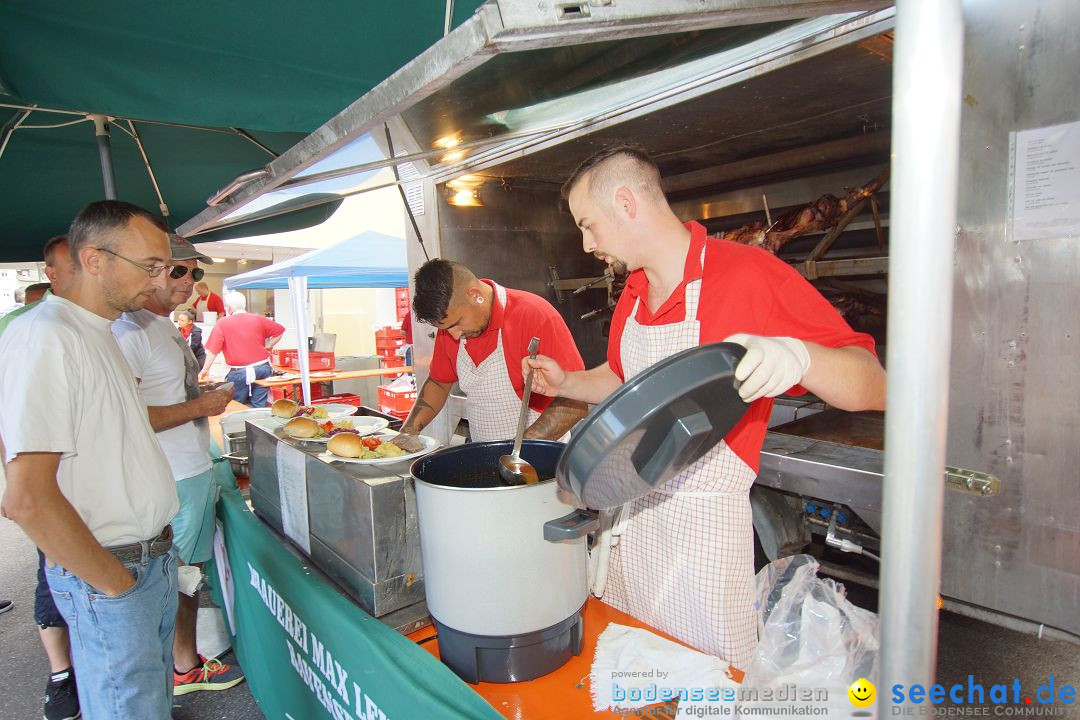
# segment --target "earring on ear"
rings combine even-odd
[[[478,304],[482,304],[484,301],[485,300],[481,297],[477,297],[476,300],[476,301]]]

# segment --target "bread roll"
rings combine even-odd
[[[287,419],[295,416],[299,408],[298,404],[291,400],[283,398],[275,401],[271,407],[271,414],[276,417]]]
[[[294,438],[305,439],[317,437],[322,434],[320,426],[313,420],[303,417],[297,417],[286,423],[284,427],[284,432]]]
[[[365,447],[360,436],[353,433],[340,433],[330,438],[327,445],[328,449],[331,453],[342,457],[357,458],[363,454]]]

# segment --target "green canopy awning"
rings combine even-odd
[[[115,118],[111,135],[118,197],[155,210],[159,203],[135,140],[124,132],[132,118],[175,226],[205,208],[205,199],[241,173],[260,168],[443,36],[446,3],[441,0],[420,0],[406,4],[313,1],[297,5],[243,1],[213,5],[116,0],[106,3],[50,5],[22,0],[0,3],[0,206],[0,261],[37,260],[45,239],[64,230],[79,207],[104,195],[93,125],[81,115],[34,112],[24,118],[26,107],[102,114]],[[463,21],[481,4],[479,0],[453,2],[453,25]]]

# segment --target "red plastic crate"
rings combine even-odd
[[[287,398],[302,404],[303,398],[301,388],[301,384],[295,384],[272,387],[270,389],[270,395],[272,400]],[[317,398],[322,398],[323,388],[323,383],[313,382],[309,384],[311,401],[315,403]]]
[[[393,351],[404,346],[405,342],[403,337],[399,338],[376,338],[376,346],[377,350],[388,350]]]
[[[394,355],[390,356],[383,356],[380,358],[381,362],[381,367],[384,369],[403,368],[404,366],[405,358],[399,355]],[[400,373],[388,374],[382,376],[388,380],[392,380],[400,377],[405,373],[401,372]]]
[[[292,367],[292,363],[298,358],[298,352],[296,349],[271,349],[271,364],[280,367]]]
[[[409,296],[409,292],[408,288],[395,288],[396,310],[396,316],[399,323],[409,312],[410,307]]]
[[[312,404],[328,404],[332,403],[343,404],[349,404],[358,407],[362,406],[362,398],[358,395],[350,393],[340,393],[322,397],[317,400],[312,400]]]
[[[381,385],[378,388],[378,395],[380,410],[398,416],[402,413],[408,414],[416,400],[418,394],[416,390],[393,390],[389,386]]]
[[[309,352],[309,369],[312,371],[331,370],[336,367],[336,358],[334,354],[329,352]],[[287,367],[296,370],[300,370],[299,356],[295,353],[289,360]]]
[[[397,355],[397,348],[388,348],[376,347],[376,354],[384,359],[398,356]]]
[[[272,349],[271,354],[271,364],[275,366],[300,370],[299,355],[297,349]],[[328,352],[309,352],[309,367],[311,371],[322,370],[333,370],[336,366],[336,359],[334,353]]]
[[[383,352],[387,350],[393,351],[405,345],[404,331],[390,327],[384,327],[376,331],[375,336],[375,343],[378,355],[386,356],[393,353]]]
[[[376,340],[397,338],[404,339],[404,332],[401,330],[390,326],[386,326],[375,331]]]

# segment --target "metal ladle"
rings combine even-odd
[[[522,404],[512,451],[511,455],[502,455],[499,459],[499,473],[504,482],[511,485],[519,485],[536,483],[539,479],[538,474],[534,467],[520,457],[520,452],[525,424],[528,415],[533,369],[531,365],[524,379],[524,388],[522,398]],[[528,348],[530,358],[535,359],[538,350],[539,338],[535,337],[530,340]]]

